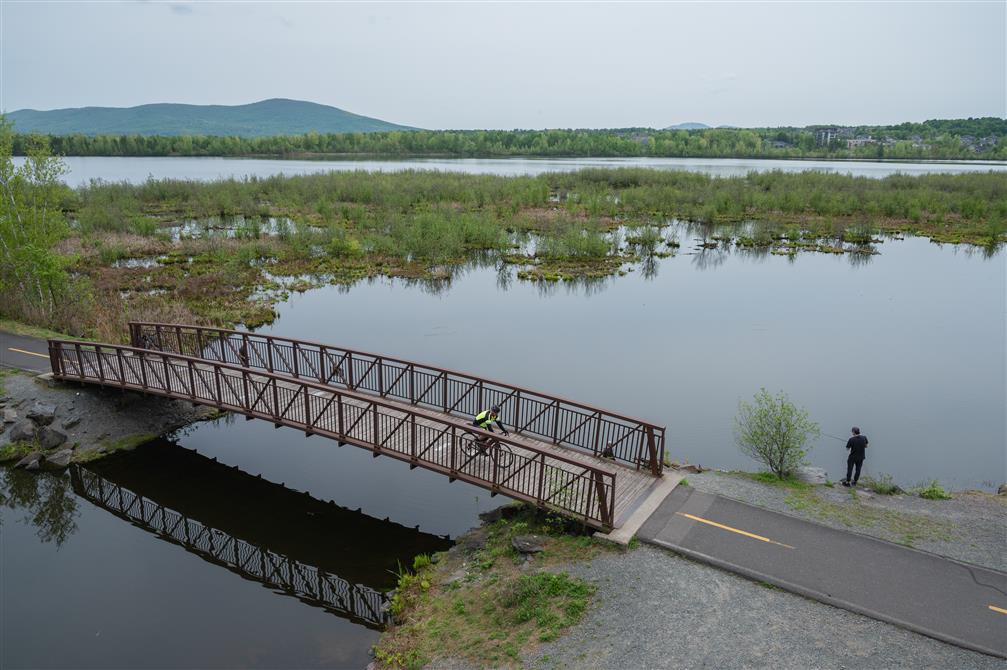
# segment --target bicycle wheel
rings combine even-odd
[[[461,448],[462,452],[469,457],[473,457],[482,452],[479,445],[477,436],[470,432],[466,431],[460,436]]]
[[[509,468],[513,464],[515,457],[514,453],[511,447],[502,443],[497,442],[494,452],[497,462],[499,468],[505,469]]]

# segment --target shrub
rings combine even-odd
[[[922,498],[933,500],[947,500],[953,497],[946,491],[943,488],[937,480],[932,480],[927,484],[920,485],[915,492]]]
[[[786,478],[798,467],[803,464],[806,451],[804,447],[810,437],[817,437],[820,433],[819,426],[810,419],[806,410],[796,407],[781,390],[774,398],[763,388],[754,396],[754,403],[739,401],[739,413],[735,420],[735,438],[742,452],[765,465],[780,479]]]

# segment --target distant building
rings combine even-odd
[[[823,128],[816,131],[815,135],[816,141],[818,145],[826,146],[830,144],[833,140],[838,139],[840,130],[834,127],[827,128]]]
[[[872,145],[878,142],[870,136],[858,136],[855,138],[847,140],[847,149],[853,149],[858,147]]]

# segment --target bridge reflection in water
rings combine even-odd
[[[209,561],[249,579],[370,628],[382,628],[388,621],[386,591],[395,585],[394,571],[399,564],[408,565],[416,554],[442,551],[451,545],[449,540],[327,503],[223,465],[188,450],[159,441],[141,448],[137,453],[109,458],[86,467],[73,465],[70,474],[74,491],[90,502]]]

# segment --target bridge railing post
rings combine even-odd
[[[105,380],[104,372],[101,357],[101,349],[100,345],[95,345],[94,349],[96,362],[97,366],[98,377],[100,381],[104,382]]]
[[[311,416],[311,408],[310,399],[311,395],[308,387],[304,386],[304,391],[305,431],[307,437],[314,433],[311,429],[314,425]]]
[[[63,372],[62,371],[61,357],[62,347],[57,343],[50,341],[48,344],[50,363],[52,370],[55,376],[62,376]]]
[[[544,503],[545,473],[545,454],[543,453],[538,455],[539,463],[539,468],[538,485],[536,495],[536,502],[540,505]]]
[[[213,364],[214,377],[216,396],[216,401],[219,407],[223,405],[221,375],[221,370],[218,364]]]
[[[344,416],[342,394],[338,394],[337,397],[337,431],[340,436],[345,437],[344,422]]]
[[[119,373],[119,379],[121,387],[125,387],[126,383],[126,377],[124,367],[123,354],[121,348],[116,348],[116,354],[117,362]]]
[[[196,395],[195,394],[196,389],[195,382],[195,378],[193,361],[189,360],[187,363],[187,368],[189,384],[189,392],[190,400],[195,400]]]
[[[410,463],[416,463],[417,432],[416,415],[411,413],[410,418]]]
[[[450,471],[452,474],[456,473],[457,454],[458,446],[458,436],[455,428],[453,425],[450,430],[451,435],[450,448]]]

